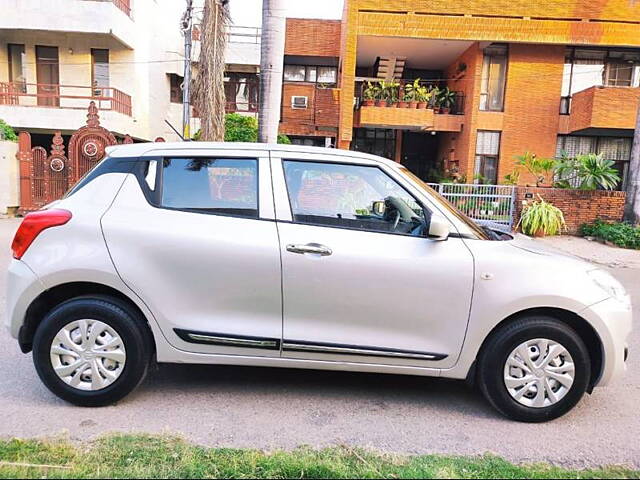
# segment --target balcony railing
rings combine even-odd
[[[464,93],[456,91],[454,95],[453,103],[448,107],[444,109],[438,105],[437,97],[432,96],[427,103],[426,108],[433,109],[435,113],[445,113],[457,115],[464,115]],[[360,108],[364,102],[364,92],[367,87],[367,83],[370,82],[375,85],[381,80],[374,78],[360,78],[356,83],[356,108]],[[407,85],[412,85],[415,80],[402,79],[404,80],[394,80],[399,84],[398,89],[398,99],[402,100]],[[432,90],[436,85],[432,82],[420,81],[419,85]],[[379,106],[388,106],[381,100],[376,104]],[[402,106],[406,106],[402,103],[396,102],[392,107]]]
[[[260,27],[233,26],[229,26],[227,30],[227,36],[228,42],[232,43],[236,43],[261,44],[261,33],[262,31]]]
[[[73,109],[86,109],[90,101],[94,101],[101,111],[114,111],[132,117],[132,107],[131,96],[113,87],[97,87],[53,84],[0,82],[0,105],[7,105],[31,107]]]
[[[126,15],[131,16],[131,11],[130,0],[111,0],[113,4],[125,13]]]

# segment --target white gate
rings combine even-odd
[[[452,205],[479,224],[503,230],[512,230],[515,214],[515,186],[507,185],[456,184],[447,183],[445,184],[428,184],[449,201]]]

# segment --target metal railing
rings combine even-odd
[[[456,184],[451,183],[437,184],[428,184],[439,193],[455,207],[480,225],[492,227],[503,230],[510,230],[514,228],[516,187],[509,185]]]
[[[109,110],[132,116],[132,105],[131,96],[113,87],[99,87],[36,83],[0,82],[0,105],[10,105],[30,107],[37,107],[71,109],[86,109],[90,101],[94,101],[100,110]]]
[[[464,93],[456,90],[453,105],[447,109],[441,109],[437,104],[437,100],[433,95],[429,100],[427,104],[427,108],[432,109],[437,113],[445,113],[459,115],[464,114],[464,108],[465,100]],[[364,91],[367,87],[367,83],[370,82],[374,85],[382,79],[376,78],[365,78],[359,77],[356,82],[356,107],[361,108],[364,98]],[[395,82],[399,83],[398,92],[398,99],[402,99],[407,85],[414,83],[414,80],[404,79],[396,79]],[[420,86],[429,88],[433,88],[437,86],[434,82],[426,81],[419,81]]]
[[[236,43],[261,44],[261,37],[262,29],[259,27],[233,26],[229,26],[227,29],[227,38],[228,42],[232,43]]]

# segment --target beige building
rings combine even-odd
[[[186,3],[176,0],[2,0],[0,20],[0,117],[17,130],[50,134],[57,130],[70,134],[85,123],[87,106],[93,98],[99,106],[102,124],[118,136],[131,135],[134,139],[151,140],[161,136],[170,141],[178,138],[164,121],[169,121],[180,130],[182,110],[180,85],[182,81],[184,43],[179,24]]]

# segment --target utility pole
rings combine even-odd
[[[277,143],[281,107],[286,20],[283,0],[263,0],[261,48],[260,79],[259,124],[258,141],[264,143]]]
[[[191,64],[193,15],[193,0],[186,0],[187,7],[182,20],[182,28],[185,39],[185,56],[184,69],[183,92],[183,131],[182,135],[184,140],[191,141],[190,124],[190,111],[191,107],[190,102],[192,69]]]
[[[628,172],[626,194],[626,199],[624,215],[624,219],[630,223],[640,225],[640,104],[639,104],[633,140],[633,144]]]

